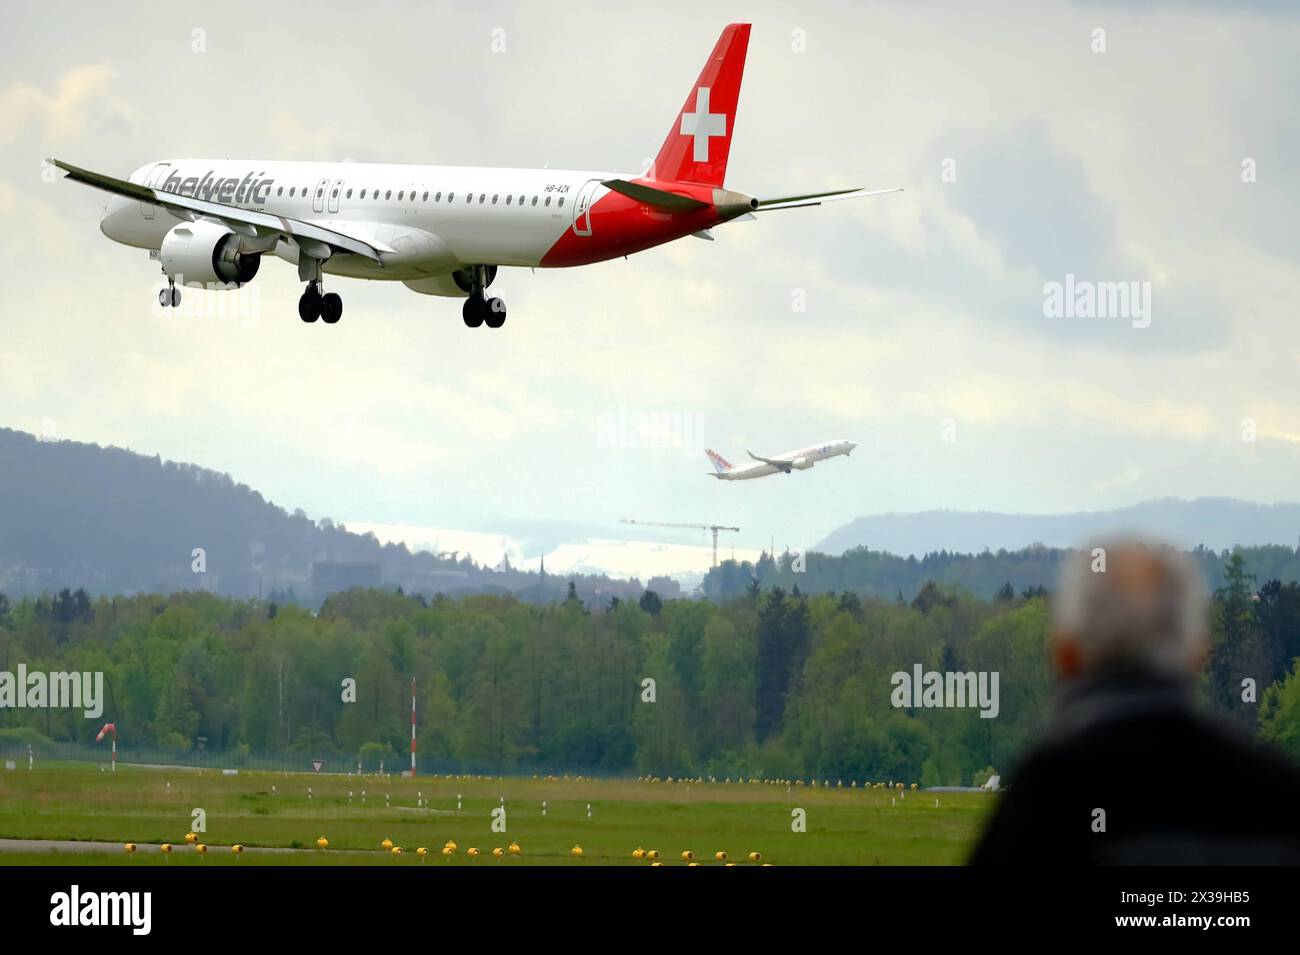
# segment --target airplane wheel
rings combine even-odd
[[[170,289],[170,299],[172,307],[179,307],[181,300],[181,289],[173,285]]]
[[[485,302],[485,322],[489,328],[500,328],[505,322],[507,316],[506,305],[500,297],[492,297]]]
[[[484,318],[483,300],[478,295],[472,295],[465,300],[462,310],[463,319],[467,327],[476,328],[483,324]]]
[[[171,303],[171,296],[169,288],[164,288],[160,290],[158,298],[160,307],[169,307]]]
[[[328,293],[320,298],[320,316],[326,324],[335,324],[340,320],[343,309],[343,304],[340,296],[336,293]]]
[[[298,309],[301,320],[307,323],[315,322],[321,315],[321,297],[313,290],[309,290],[302,295],[298,305]]]

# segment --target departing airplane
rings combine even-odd
[[[340,295],[321,291],[324,274],[400,282],[421,294],[465,297],[462,313],[467,326],[501,327],[507,315],[502,299],[485,295],[500,267],[570,267],[621,257],[690,235],[712,240],[711,227],[757,213],[897,191],[848,189],[762,199],[723,188],[751,25],[727,25],[651,166],[643,176],[605,172],[350,163],[174,159],[147,163],[124,180],[50,159],[68,178],[112,193],[99,227],[113,241],[149,250],[169,281],[158,297],[163,306],[179,305],[181,283],[233,289],[255,278],[263,255],[270,254],[295,264],[306,289],[298,305],[302,321],[336,323],[343,313]]]
[[[706,449],[706,453],[716,470],[710,475],[721,480],[745,480],[767,476],[779,472],[789,474],[794,470],[804,470],[813,467],[816,462],[840,455],[848,455],[858,446],[854,441],[837,440],[830,442],[793,451],[772,458],[762,457],[746,451],[754,463],[736,468],[712,449]]]

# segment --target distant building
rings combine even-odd
[[[311,566],[311,588],[314,601],[322,600],[332,594],[355,588],[377,588],[382,586],[381,564],[373,562],[315,561]]]
[[[644,589],[655,592],[662,600],[678,599],[682,592],[680,584],[675,579],[665,576],[653,576],[648,581]]]

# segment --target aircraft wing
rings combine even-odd
[[[51,158],[48,162],[65,172],[67,178],[118,195],[159,206],[179,217],[193,221],[200,218],[218,219],[237,233],[254,239],[279,234],[310,252],[313,243],[326,246],[331,250],[359,255],[382,266],[381,250],[369,243],[335,230],[298,219],[249,210],[218,202],[173,194],[88,170]]]
[[[791,460],[781,459],[772,459],[756,455],[751,451],[746,451],[751,459],[777,468],[786,473],[791,473],[793,466]]]

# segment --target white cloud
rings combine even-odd
[[[87,133],[118,122],[129,123],[135,112],[125,99],[113,93],[113,84],[118,72],[107,63],[88,63],[72,67],[62,74],[56,87],[48,92],[36,85],[22,81],[10,82],[0,87],[0,146],[8,146],[16,142],[31,142],[38,137],[62,143],[74,142]]]
[[[209,52],[192,54],[187,30],[151,43],[148,58],[117,54],[157,27],[148,11],[75,10],[83,29],[71,34],[35,10],[9,13],[0,61],[0,284],[6,291],[6,342],[0,353],[0,424],[31,427],[50,417],[65,435],[208,464],[312,513],[360,513],[433,525],[510,527],[526,519],[613,521],[624,512],[736,522],[748,551],[778,539],[813,539],[861,513],[931,507],[1058,511],[1143,496],[1218,493],[1269,499],[1292,497],[1300,404],[1292,302],[1300,300],[1300,266],[1284,225],[1300,194],[1283,161],[1295,146],[1297,17],[1199,8],[1105,9],[1111,52],[1087,52],[1096,9],[1054,2],[1027,18],[1017,4],[801,8],[808,52],[790,52],[790,8],[759,2],[728,183],[766,196],[821,186],[906,186],[905,193],[768,215],[717,229],[713,244],[691,240],[587,269],[500,273],[511,319],[500,332],[464,328],[456,301],[414,295],[398,285],[337,281],[348,307],[338,327],[304,326],[294,314],[299,282],[283,262],[263,265],[258,323],[154,316],[155,264],[99,235],[100,195],[69,182],[41,183],[40,158],[52,153],[120,175],[157,156],[205,155],[632,168],[656,148],[715,37],[692,6],[668,6],[649,24],[641,11],[580,4],[569,11],[592,41],[577,45],[547,10],[524,4],[482,11],[451,5],[407,11],[327,6],[317,15],[236,2],[202,11]],[[591,422],[619,406],[699,415],[706,443],[731,456],[842,436],[861,441],[867,454],[781,481],[721,486],[677,450],[600,448]],[[1032,307],[1041,285],[1024,234],[1056,241],[1064,261],[1108,261],[1158,284],[1153,328],[1052,326]],[[1058,199],[1079,221],[1048,221],[1033,205],[980,206],[992,186],[977,170],[1026,160],[1006,151],[1023,130],[1040,131],[1045,165],[1023,164],[1024,194]],[[1263,440],[1245,457],[1238,432],[1242,417],[1256,417]],[[1260,157],[1260,182],[1240,183],[1240,158]],[[939,420],[957,419],[959,443],[939,444]],[[507,29],[507,54],[489,52],[492,27]],[[332,64],[302,84],[300,61]],[[939,180],[943,158],[956,160],[957,183]],[[793,289],[805,291],[808,311],[791,310]]]

